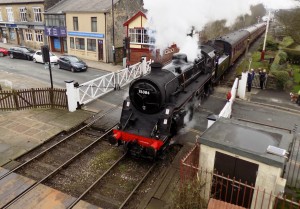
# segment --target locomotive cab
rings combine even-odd
[[[212,47],[208,45],[202,45],[200,46],[201,50],[201,54],[202,53],[205,60],[204,61],[204,72],[207,73],[213,73],[211,72],[215,71],[216,65],[216,56],[215,49]]]

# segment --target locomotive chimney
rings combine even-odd
[[[151,67],[151,72],[156,71],[161,71],[161,70],[163,66],[160,62],[154,62],[150,65]]]

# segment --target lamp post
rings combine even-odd
[[[269,10],[268,16],[266,30],[264,39],[263,48],[261,54],[261,59],[259,60],[263,61],[264,60],[265,50],[266,43],[268,30],[269,26],[270,15],[270,11]]]
[[[113,60],[113,64],[117,63],[116,62],[115,47],[115,39],[114,24],[114,4],[113,0],[112,1],[112,44]]]

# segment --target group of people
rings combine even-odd
[[[255,77],[255,73],[254,69],[251,69],[251,71],[248,71],[247,83],[248,91],[249,92],[251,92],[252,84],[253,81]],[[259,74],[260,88],[262,89],[264,88],[264,84],[266,79],[266,72],[265,68],[264,70],[259,69]]]

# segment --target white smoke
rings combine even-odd
[[[238,15],[250,14],[250,6],[262,3],[265,5],[266,9],[283,9],[294,8],[300,5],[298,1],[292,0],[232,0],[228,1],[220,0],[183,0],[144,0],[144,8],[148,10],[147,15],[149,22],[149,28],[156,30],[155,37],[155,44],[157,49],[164,49],[173,44],[175,42],[182,52],[187,53],[191,61],[196,57],[198,52],[197,45],[197,40],[186,35],[191,32],[191,29],[193,25],[198,32],[205,26],[205,24],[211,21],[226,19],[228,25],[232,24]]]

